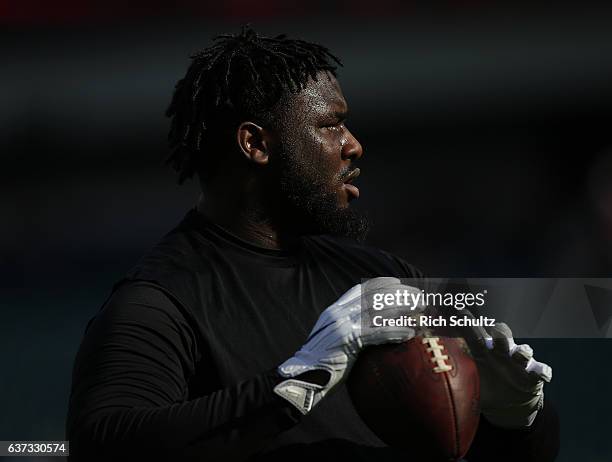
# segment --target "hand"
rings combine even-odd
[[[526,344],[517,345],[514,341],[510,328],[505,323],[499,323],[490,328],[488,334],[483,327],[467,327],[463,333],[479,369],[481,393],[481,410],[484,417],[492,424],[508,428],[523,428],[531,425],[543,404],[543,392],[544,382],[550,382],[552,378],[552,371],[551,367],[534,359],[531,347]],[[467,317],[472,315],[466,312]]]
[[[293,404],[304,414],[308,413],[325,395],[346,377],[358,354],[365,346],[394,342],[403,342],[415,336],[415,330],[409,327],[380,327],[362,330],[362,301],[376,293],[394,293],[398,290],[402,291],[415,292],[420,290],[402,284],[398,278],[380,277],[355,286],[348,291],[332,305],[322,312],[305,343],[297,353],[278,367],[278,374],[289,379],[278,384],[274,389],[276,393]],[[410,311],[411,307],[387,306],[384,310],[385,314],[395,317],[404,314],[417,314],[419,310]],[[313,371],[323,372],[324,380],[312,380]]]

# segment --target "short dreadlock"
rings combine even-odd
[[[327,71],[335,76],[336,67],[342,63],[323,46],[300,40],[288,39],[284,34],[271,38],[258,35],[248,26],[243,26],[239,34],[226,34],[215,37],[213,45],[191,56],[192,62],[184,78],[177,83],[174,94],[166,115],[172,118],[169,141],[172,152],[167,160],[178,173],[179,184],[199,172],[208,177],[214,169],[211,160],[207,160],[205,170],[205,148],[211,148],[219,135],[237,127],[244,120],[258,121],[265,124],[272,108],[288,92],[297,93],[306,86],[309,77],[315,79],[318,71]]]

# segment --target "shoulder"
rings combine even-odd
[[[113,292],[127,284],[137,282],[149,282],[175,302],[187,307],[193,307],[198,295],[194,288],[204,285],[214,277],[215,245],[195,228],[185,225],[185,220],[167,234],[155,245],[144,253],[138,262],[115,284]]]
[[[181,331],[187,330],[183,327],[188,327],[187,318],[181,304],[163,287],[152,282],[124,280],[116,285],[114,289],[96,315],[88,322],[87,330],[96,319],[99,325],[104,325],[112,330],[113,325],[121,325],[128,330],[130,325],[151,326],[157,326],[156,330],[177,330],[175,326],[181,326]]]
[[[193,230],[185,229],[177,227],[165,236],[154,246],[144,253],[140,260],[130,271],[130,274],[134,276],[154,270],[158,272],[172,268],[173,271],[197,271],[206,267],[205,263],[207,258],[209,243],[198,233]]]
[[[177,275],[182,278],[189,274],[205,274],[210,270],[215,259],[223,245],[208,228],[208,224],[192,209],[186,215],[181,222],[169,232],[154,246],[145,253],[134,267],[127,274],[128,279],[146,280],[169,275]]]
[[[318,236],[312,236],[306,239],[307,244],[321,252],[325,252],[328,257],[342,264],[347,264],[361,268],[362,272],[367,273],[367,277],[384,276],[392,276],[400,278],[414,278],[419,279],[423,278],[422,272],[413,265],[402,258],[379,248],[361,243],[353,239],[328,235],[322,235]]]

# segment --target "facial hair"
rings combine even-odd
[[[369,223],[366,215],[348,206],[343,208],[338,205],[338,189],[342,187],[343,181],[352,169],[347,169],[332,177],[324,175],[314,162],[307,162],[294,155],[283,153],[280,157],[280,167],[278,173],[278,182],[281,205],[280,209],[283,214],[283,221],[288,222],[293,231],[299,234],[330,234],[354,239],[360,242],[364,240],[369,229]]]

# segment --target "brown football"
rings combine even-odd
[[[479,380],[477,367],[462,338],[426,337],[418,336],[404,343],[384,345],[366,348],[359,356],[348,378],[347,387],[355,408],[362,419],[375,434],[389,446],[406,449],[415,460],[440,461],[456,461],[465,456],[475,435],[479,420]]]

